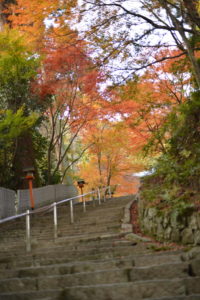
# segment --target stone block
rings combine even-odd
[[[128,224],[125,223],[121,224],[121,232],[132,232],[133,230],[133,225],[132,224]]]
[[[166,240],[170,240],[171,238],[172,228],[169,226],[165,229],[164,234],[164,239]]]
[[[143,225],[143,227],[144,229],[149,231],[150,226],[149,225],[149,220],[146,216],[141,222]]]
[[[149,208],[148,211],[148,215],[149,219],[154,219],[152,218],[156,217],[157,213],[157,209],[155,208]]]
[[[179,215],[177,211],[173,211],[171,214],[170,219],[170,223],[173,228],[183,229],[187,226],[187,222],[186,217],[182,216]]]
[[[180,231],[178,228],[172,228],[171,236],[171,240],[174,242],[180,242],[181,238]]]
[[[196,245],[200,245],[200,230],[199,229],[195,231],[194,236],[194,241]]]
[[[170,219],[170,223],[173,228],[177,228],[177,218],[178,216],[177,211],[173,211],[171,214]]]
[[[148,209],[144,209],[144,217],[147,217],[148,215]]]
[[[197,247],[194,247],[189,251],[185,253],[183,253],[181,257],[183,261],[187,261],[193,259],[199,259],[200,261],[200,248],[199,246],[195,246]]]
[[[200,259],[194,259],[190,264],[190,270],[192,275],[195,276],[200,276]]]
[[[198,217],[194,214],[192,215],[187,218],[188,226],[190,228],[195,230],[198,229],[197,218]]]
[[[157,229],[157,233],[156,234],[158,239],[161,240],[164,238],[164,231],[163,227],[161,223],[158,223]]]
[[[163,219],[163,228],[166,229],[170,222],[169,216],[165,215]]]
[[[182,239],[182,243],[185,244],[193,244],[194,242],[194,235],[192,229],[188,228],[186,228],[182,231],[181,235]]]
[[[198,228],[200,229],[200,213],[198,213],[200,212],[196,213],[196,217],[197,223]]]

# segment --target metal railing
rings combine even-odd
[[[107,187],[98,188],[97,190],[94,190],[90,192],[79,195],[75,197],[70,198],[55,202],[47,206],[44,206],[40,208],[33,210],[28,210],[24,213],[19,214],[15,216],[8,217],[1,220],[0,219],[0,224],[7,222],[24,217],[26,217],[26,251],[29,252],[31,251],[31,227],[30,216],[34,214],[37,214],[43,212],[47,212],[53,210],[53,214],[54,234],[54,239],[57,239],[58,235],[58,218],[57,207],[61,204],[69,202],[70,212],[70,223],[73,224],[74,222],[74,204],[73,202],[78,199],[82,199],[83,211],[85,214],[86,210],[86,202],[90,202],[93,201],[94,206],[96,200],[100,206],[101,205],[101,201],[106,202],[106,195],[109,195],[110,199],[112,197],[111,186],[107,186]],[[86,201],[86,196],[90,196],[90,199]],[[82,202],[78,202],[76,204],[80,203]]]

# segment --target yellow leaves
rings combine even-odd
[[[20,31],[26,34],[26,38],[29,43],[33,44],[37,48],[41,48],[42,44],[46,37],[48,25],[54,27],[57,35],[59,30],[61,27],[61,31],[60,35],[63,35],[63,27],[65,27],[66,21],[70,16],[70,12],[71,6],[75,5],[76,1],[45,0],[17,0],[16,4],[12,4],[8,6],[7,12],[9,15],[9,20],[12,24],[12,27],[16,28]],[[68,33],[65,32],[64,35]]]

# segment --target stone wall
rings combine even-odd
[[[171,241],[184,244],[191,244],[200,245],[200,212],[192,212],[189,214],[180,214],[178,211],[166,212],[158,210],[156,207],[150,207],[148,208],[144,207],[143,201],[140,198],[138,202],[139,204],[139,215],[141,230],[145,233],[156,238],[157,240],[164,241]]]

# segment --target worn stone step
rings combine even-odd
[[[97,230],[93,232],[86,232],[82,233],[76,232],[71,233],[67,232],[67,234],[61,234],[58,230],[58,239],[56,240],[63,239],[70,241],[77,241],[95,239],[103,239],[103,236],[106,236],[111,238],[115,236],[118,237],[122,236],[122,234],[120,233],[118,228],[113,228],[115,229],[111,230],[110,229],[105,231],[99,230]],[[31,243],[34,244],[38,244],[42,246],[43,246],[44,242],[48,244],[48,240],[51,244],[55,242],[54,240],[53,229],[50,236],[45,235],[43,236],[40,235],[36,236],[31,236]],[[18,239],[18,243],[22,244],[21,245],[25,244],[25,238],[23,239]],[[5,249],[7,249],[6,246]],[[106,231],[106,235],[105,233]]]
[[[183,283],[183,279],[176,279],[172,280],[154,280],[142,281],[133,283],[129,282],[125,283],[111,284],[88,286],[67,287],[59,299],[62,300],[70,299],[77,300],[83,299],[84,300],[91,300],[91,294],[93,299],[101,300],[110,299],[119,300],[123,299],[130,300],[136,300],[148,298],[151,299],[160,296],[172,296],[185,295],[185,289]]]
[[[53,290],[49,289],[49,290],[42,291],[38,291],[20,292],[0,293],[0,300],[59,300],[59,296],[61,295],[61,290],[57,289],[58,290]]]
[[[152,279],[165,279],[180,278],[184,278],[189,276],[189,264],[187,263],[171,263],[167,262],[169,263],[153,265],[149,266],[137,267],[130,269],[129,274],[129,281],[147,280]]]
[[[167,255],[158,255],[146,254],[142,255],[140,250],[133,255],[125,257],[121,255],[113,255],[113,253],[87,255],[83,257],[78,256],[74,258],[77,262],[77,263],[85,261],[89,263],[90,261],[93,262],[95,261],[102,262],[113,260],[122,260],[126,259],[131,261],[135,260],[135,265],[139,267],[140,266],[160,264],[168,262],[180,262],[180,256],[171,254]],[[39,255],[37,259],[31,255],[26,255],[21,259],[17,258],[9,258],[5,257],[0,260],[1,269],[21,268],[37,266],[45,266],[53,264],[71,263],[72,261],[71,257],[61,255],[63,256],[48,257],[47,254],[45,258],[41,258]]]
[[[86,262],[88,261],[78,262],[73,262],[62,264],[55,264],[44,266],[23,268],[10,270],[9,269],[0,271],[0,278],[3,279],[20,277],[18,278],[27,277],[35,277],[53,275],[58,275],[71,274],[85,272],[90,272],[98,270],[114,269],[119,268],[119,269],[124,268],[129,268],[135,264],[134,260],[128,259],[119,259],[119,260],[97,261],[92,261]]]
[[[179,300],[192,300],[192,295],[198,296],[200,293],[199,288],[199,272],[195,262],[183,262],[180,255],[181,251],[169,251],[158,253],[154,252],[151,243],[127,242],[119,231],[124,212],[124,207],[135,197],[112,199],[94,207],[92,203],[86,203],[87,213],[83,213],[82,202],[74,206],[76,224],[70,224],[69,207],[65,205],[58,207],[58,239],[54,242],[53,233],[53,212],[31,216],[31,227],[32,249],[30,253],[25,253],[25,217],[21,223],[17,222],[13,227],[3,226],[0,235],[4,244],[7,240],[7,247],[0,246],[0,299],[19,300],[33,299],[42,300],[114,300],[129,299],[133,300],[146,299],[153,300],[158,299]],[[14,242],[10,242],[9,235]]]
[[[91,218],[91,220],[85,220],[85,222],[79,220],[74,223],[75,224],[70,224],[70,218],[68,221],[67,219],[61,220],[58,219],[58,228],[60,232],[64,232],[67,233],[68,231],[73,232],[80,230],[81,231],[94,231],[96,227],[102,228],[102,230],[107,230],[105,229],[114,226],[119,226],[120,224],[120,217],[116,216],[112,218],[109,218],[109,220],[100,219],[99,217]],[[53,217],[50,221],[46,220],[43,224],[37,223],[37,225],[31,223],[31,234],[34,235],[45,234],[50,235],[52,234],[53,226]],[[2,240],[3,242],[6,238],[13,239],[20,238],[25,236],[25,223],[23,227],[20,230],[16,228],[8,231],[3,231],[1,232]],[[44,224],[48,224],[48,226],[44,226]]]
[[[129,269],[112,269],[110,270],[104,270],[92,272],[86,272],[70,274],[62,275],[57,275],[36,277],[12,278],[0,280],[0,291],[3,292],[25,291],[27,290],[31,291],[32,290],[43,290],[51,288],[54,289],[60,288],[61,290],[67,286],[77,286],[86,285],[103,284],[114,283],[127,282],[128,280]]]
[[[85,262],[87,264],[95,262],[102,263],[113,261],[121,261],[128,260],[130,261],[130,265],[133,265],[133,261],[137,267],[147,265],[151,266],[156,264],[170,262],[180,262],[179,257],[170,255],[170,259],[166,254],[166,256],[162,256],[162,255],[157,257],[150,255],[145,255],[141,257],[140,255],[134,256],[130,256],[124,257],[120,255],[115,258],[111,255],[108,254],[104,255],[96,255],[96,254],[92,256],[78,257],[77,256],[76,263],[81,263]],[[53,264],[63,264],[70,263],[72,262],[71,258],[67,257],[56,257],[52,258],[46,257],[46,259],[36,259],[32,257],[28,258],[30,259],[18,260],[5,260],[4,265],[2,262],[1,266],[2,270],[4,268],[8,269],[17,268],[25,268],[37,266],[49,266]]]
[[[65,217],[61,218],[60,219],[58,215],[58,225],[63,226],[68,229],[72,228],[77,229],[81,227],[82,226],[87,227],[95,225],[100,225],[98,226],[105,225],[103,226],[107,225],[119,223],[120,219],[120,214],[118,215],[114,215],[113,217],[109,217],[108,220],[105,218],[101,218],[101,216],[99,216],[83,219],[85,220],[79,219],[75,219],[74,224],[70,224],[70,218]],[[48,230],[48,227],[42,227],[46,225],[50,226],[49,225],[53,228],[53,215],[50,220],[46,219],[46,216],[42,217],[44,218],[43,222],[40,222],[40,219],[34,220],[34,222],[30,222],[31,226],[35,232],[42,230]],[[1,229],[1,236],[3,237],[8,231],[9,229],[10,234],[14,236],[16,234],[20,235],[21,234],[22,234],[26,227],[24,222],[24,224],[18,228],[14,225],[13,226],[15,227],[11,228]],[[105,223],[106,220],[106,224]]]
[[[117,284],[101,285],[90,287],[81,287],[67,288],[63,291],[59,290],[51,290],[35,291],[11,293],[0,293],[0,300],[66,300],[90,300],[94,299],[99,300],[119,300],[123,299],[132,300],[139,300],[143,299],[148,300],[199,300],[200,294],[192,295],[185,295],[185,291],[180,285],[180,280],[175,281],[160,281],[155,289],[155,281],[149,281],[144,287],[143,282],[136,286],[134,283],[125,283]],[[153,296],[159,294],[158,298]],[[168,287],[166,290],[166,282]]]
[[[20,255],[22,254],[20,250],[15,252],[7,252],[6,258],[11,260],[14,259],[22,260],[31,258],[33,257],[37,259],[41,258],[42,259],[46,257],[46,256],[51,257],[59,256],[73,257],[78,255],[82,256],[89,255],[107,253],[119,253],[119,252],[123,255],[127,254],[131,254],[133,253],[133,249],[131,248],[135,247],[130,244],[120,245],[116,245],[111,243],[103,244],[96,243],[96,245],[94,244],[90,246],[91,245],[74,245],[74,247],[71,243],[69,246],[61,245],[53,245],[53,244],[49,247],[38,248],[33,249],[32,254],[28,255]],[[1,264],[1,260],[5,257],[5,253],[3,252],[0,256],[0,262]]]
[[[90,240],[82,242],[78,240],[72,241],[68,241],[70,240],[66,237],[62,237],[64,238],[59,238],[55,240],[54,239],[45,241],[40,240],[38,247],[38,251],[40,251],[40,249],[44,250],[47,248],[59,248],[63,247],[64,249],[68,249],[68,248],[76,250],[77,249],[83,250],[85,249],[97,247],[99,248],[106,247],[121,247],[130,246],[134,243],[133,242],[120,240],[110,239],[112,240],[101,240],[101,239],[94,241],[95,240]],[[12,253],[10,254],[17,253],[21,254],[21,250],[25,245],[25,241],[18,241],[18,243],[9,243],[9,247],[5,245],[0,248],[0,256],[5,254],[5,253],[9,256],[10,251]],[[34,239],[34,243],[38,243]]]
[[[152,299],[151,297],[151,300],[200,300],[200,294],[195,294],[197,295],[182,296],[165,297],[157,298]],[[147,299],[147,298],[144,300],[150,300],[150,298]]]
[[[183,279],[161,280],[156,280],[140,281],[133,283],[125,283],[108,285],[85,286],[73,287],[69,287],[65,290],[60,298],[61,300],[68,299],[78,300],[79,299],[89,300],[91,295],[93,296],[93,299],[103,300],[107,299],[113,299],[117,300],[124,299],[130,300],[135,299],[151,299],[161,297],[169,297],[169,296],[173,299],[178,296],[186,296],[190,294],[199,294],[200,285],[199,284],[200,277],[196,278],[191,278]]]
[[[19,263],[20,260],[32,259],[32,257],[36,260],[44,260],[47,258],[66,257],[72,259],[78,259],[80,258],[82,260],[86,257],[98,256],[103,258],[104,257],[106,258],[107,256],[112,257],[116,257],[132,255],[134,254],[134,250],[133,247],[119,247],[121,248],[115,247],[110,247],[100,248],[96,247],[87,249],[77,250],[72,249],[67,250],[62,247],[58,247],[58,249],[54,248],[50,249],[47,250],[49,251],[35,251],[32,256],[24,255],[21,256],[17,255],[13,255],[7,256],[7,260],[17,259]],[[137,252],[135,249],[135,254],[139,254],[140,253],[140,249],[138,248]],[[0,261],[1,263],[1,258]]]
[[[67,285],[68,286],[81,285],[91,285],[126,282],[131,281],[131,282],[148,280],[153,278],[154,280],[159,279],[185,278],[189,276],[188,271],[188,266],[186,263],[178,264],[165,265],[159,266],[154,266],[146,268],[137,268],[133,267],[123,268],[117,268],[98,270],[98,269],[88,272],[74,272],[73,265],[70,269],[69,266],[62,266],[51,268],[32,268],[32,270],[22,270],[17,273],[18,277],[14,278],[2,279],[0,281],[0,290],[4,292],[11,291],[19,290],[20,291],[28,289],[29,290],[33,289],[33,290],[37,289],[41,290],[48,289],[50,285],[52,289],[63,288]],[[49,269],[49,273],[47,272]]]

